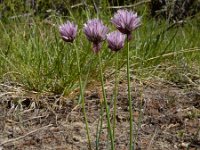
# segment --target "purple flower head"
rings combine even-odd
[[[96,54],[100,49],[101,47],[101,42],[105,40],[106,39],[106,35],[108,31],[108,28],[105,26],[104,25],[102,21],[98,19],[91,19],[93,20],[89,20],[85,25],[84,23],[84,27],[83,29],[86,36],[88,40],[92,42],[93,44],[93,49]]]
[[[122,10],[118,10],[114,15],[114,16],[111,20],[111,22],[115,25],[118,30],[124,34],[126,34],[127,35],[129,40],[131,39],[131,32],[141,25],[140,20],[141,20],[137,15],[137,13],[132,12],[134,11]]]
[[[72,22],[68,21],[62,25],[59,26],[59,30],[62,38],[65,42],[73,42],[75,38],[77,31],[77,25],[76,25]]]
[[[120,32],[119,31],[116,31],[109,33],[107,36],[108,47],[113,51],[118,51],[123,48],[126,36]]]

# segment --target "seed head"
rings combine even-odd
[[[109,33],[107,36],[108,47],[113,51],[118,51],[123,48],[126,36],[120,32],[119,31],[116,31]]]
[[[77,32],[77,25],[72,22],[68,21],[67,22],[59,26],[59,30],[62,38],[65,42],[71,42],[71,44],[74,40],[76,36]]]

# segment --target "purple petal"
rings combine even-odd
[[[93,50],[96,52],[100,50],[99,48],[101,48],[100,43],[104,41],[106,39],[106,35],[108,31],[108,28],[105,26],[104,25],[102,21],[98,19],[91,19],[93,20],[88,20],[86,24],[84,24],[84,26],[83,30],[86,36],[89,41],[93,42]]]
[[[118,31],[114,31],[114,32],[109,33],[107,36],[108,47],[113,51],[118,51],[123,48],[125,40],[125,35],[124,35]]]
[[[59,26],[59,31],[63,40],[66,42],[73,42],[74,38],[75,39],[77,31],[77,25],[76,25],[73,23],[69,21],[68,21],[62,25]]]
[[[134,30],[141,25],[140,22],[141,21],[139,17],[138,18],[137,13],[132,12],[134,11],[122,10],[118,10],[114,15],[114,16],[111,20],[111,21],[116,27],[119,31],[123,33],[128,35],[130,37],[132,31]]]

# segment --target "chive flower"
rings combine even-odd
[[[108,31],[108,28],[104,25],[102,21],[98,19],[91,19],[93,20],[88,20],[86,24],[84,24],[84,28],[83,29],[86,36],[89,41],[93,43],[93,50],[95,53],[99,53],[97,52],[99,51],[101,47],[101,43],[106,39],[106,35]]]
[[[62,38],[65,42],[71,42],[71,44],[74,40],[76,36],[77,32],[77,25],[72,22],[68,21],[67,22],[59,26],[59,30]]]
[[[131,32],[141,25],[140,21],[141,21],[140,17],[138,17],[137,13],[133,12],[134,11],[122,10],[123,9],[119,10],[115,13],[113,18],[111,18],[111,22],[115,25],[118,30],[124,34],[126,34],[128,38],[128,40],[131,40]]]
[[[116,51],[116,52],[123,48],[124,46],[126,36],[120,32],[119,31],[115,31],[110,33],[107,35],[108,49],[109,47],[112,51]]]

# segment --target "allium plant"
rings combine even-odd
[[[93,51],[96,53],[98,53],[101,48],[101,43],[106,39],[106,35],[108,31],[108,28],[104,25],[102,21],[98,19],[91,19],[93,20],[89,20],[85,25],[84,23],[84,32],[88,40],[93,43]]]
[[[60,26],[59,25],[59,30],[62,38],[65,42],[69,42],[73,43],[74,40],[76,36],[77,30],[77,25],[69,21],[66,22],[66,23]],[[79,52],[77,48],[75,47],[77,60],[77,64],[79,75],[79,82],[80,92],[82,107],[85,121],[86,127],[86,129],[88,141],[89,150],[93,149],[91,147],[91,142],[89,133],[89,129],[88,124],[87,117],[85,109],[85,102],[83,89],[82,84],[82,80],[80,64],[79,59]],[[74,45],[76,45],[75,43]]]
[[[126,39],[125,35],[118,31],[114,31],[114,32],[109,33],[107,36],[108,47],[113,51],[118,51],[124,47],[125,37]]]
[[[130,78],[130,63],[129,48],[130,50],[129,42],[132,38],[131,37],[132,31],[133,31],[141,25],[141,20],[137,15],[137,13],[132,12],[134,11],[122,10],[118,10],[114,15],[114,16],[111,20],[111,21],[121,33],[126,34],[127,38],[127,72],[128,90],[128,97],[129,105],[130,123],[130,150],[134,149],[133,138],[133,123],[132,102],[131,95]]]
[[[62,39],[66,42],[73,42],[76,36],[77,32],[77,25],[72,22],[68,21],[67,22],[59,26],[60,36],[61,34]]]
[[[131,40],[131,32],[137,28],[141,25],[140,20],[142,20],[138,17],[137,13],[132,12],[134,11],[122,10],[118,10],[114,15],[114,16],[115,17],[111,18],[111,22],[115,25],[118,30],[124,34],[126,34],[128,36],[128,40]]]
[[[106,109],[106,114],[108,129],[109,134],[111,142],[111,149],[114,150],[114,143],[112,131],[110,120],[109,108],[107,102],[106,96],[106,92],[104,86],[104,81],[102,67],[101,53],[98,51],[100,51],[102,42],[106,39],[106,35],[108,31],[108,28],[104,25],[102,21],[98,19],[91,19],[93,20],[89,20],[85,25],[84,23],[84,32],[88,40],[93,43],[93,51],[98,54],[98,56],[100,68],[101,83],[103,95],[104,103],[104,105]]]
[[[118,51],[124,47],[125,40],[126,36],[120,32],[118,31],[114,31],[110,33],[107,36],[107,38],[108,48],[112,49],[110,50],[116,52],[116,56],[117,54],[115,61],[115,79],[114,96],[114,110],[113,119],[114,117],[113,122],[113,137],[115,140],[115,135],[116,119],[116,113],[117,101],[118,85],[119,80],[118,77]]]

